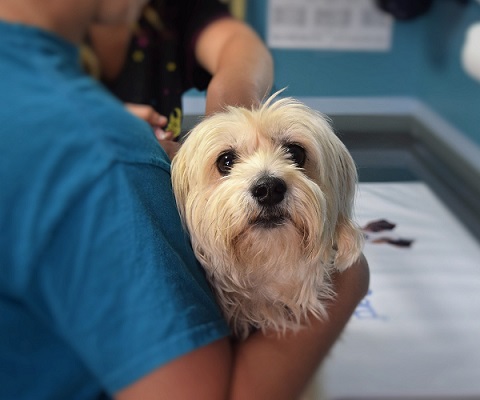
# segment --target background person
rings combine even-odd
[[[96,25],[91,28],[84,55],[87,69],[104,82],[111,92],[124,102],[139,105],[152,106],[143,110],[143,115],[154,110],[160,115],[167,117],[162,126],[156,126],[157,137],[161,140],[176,138],[182,132],[182,95],[191,88],[206,90],[206,115],[222,109],[226,105],[250,106],[259,104],[269,93],[273,80],[273,62],[270,53],[258,35],[246,24],[230,15],[227,5],[217,0],[151,0],[142,12],[137,24]]]

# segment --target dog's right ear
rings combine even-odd
[[[184,153],[181,148],[174,157],[171,164],[171,177],[172,187],[176,202],[178,210],[182,219],[183,223],[185,223],[185,213],[186,211],[185,206],[188,193],[190,189],[190,186],[187,172],[187,168]]]

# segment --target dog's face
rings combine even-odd
[[[202,121],[190,133],[172,162],[172,182],[180,214],[190,234],[194,251],[217,290],[229,319],[234,321],[242,313],[247,324],[253,321],[260,327],[269,319],[274,327],[279,319],[290,319],[291,315],[304,313],[309,307],[319,314],[323,312],[319,301],[322,283],[333,267],[343,270],[357,259],[361,251],[363,235],[351,219],[353,200],[357,179],[356,168],[350,155],[322,115],[291,99],[283,99],[275,102],[271,99],[258,109],[229,108]],[[257,318],[257,308],[263,300],[278,303],[279,315],[266,316],[273,308],[266,303],[264,313]],[[243,296],[243,300],[233,299],[235,291]],[[251,299],[251,305],[246,305],[245,298]],[[261,291],[261,300],[255,293]]]
[[[362,234],[351,221],[351,212],[357,176],[355,166],[350,155],[322,115],[291,99],[283,99],[263,106],[257,110],[233,108],[204,120],[190,134],[175,158],[172,165],[173,185],[180,212],[194,241],[203,249],[202,253],[215,253],[222,257],[252,260],[258,257],[284,258],[293,245],[303,258],[324,257],[325,263],[330,256],[332,248],[336,249],[335,265],[339,270],[349,266],[359,255]],[[263,248],[268,244],[269,249],[279,248],[275,255],[270,252],[263,257],[256,249],[259,245]]]

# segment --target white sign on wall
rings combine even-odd
[[[390,50],[393,28],[393,18],[388,14],[381,11],[375,4],[375,0],[268,0],[267,43],[270,48],[344,50],[385,51]]]

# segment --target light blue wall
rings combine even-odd
[[[466,30],[470,24],[480,20],[480,5],[472,0],[465,5],[456,0],[435,0],[432,8],[427,15],[408,22],[395,22],[392,47],[389,52],[349,52],[272,49],[275,62],[275,88],[288,87],[288,95],[295,96],[411,96],[419,98],[474,141],[480,144],[480,82],[473,80],[465,74],[460,64],[460,53]],[[247,20],[265,39],[267,0],[249,0]]]

